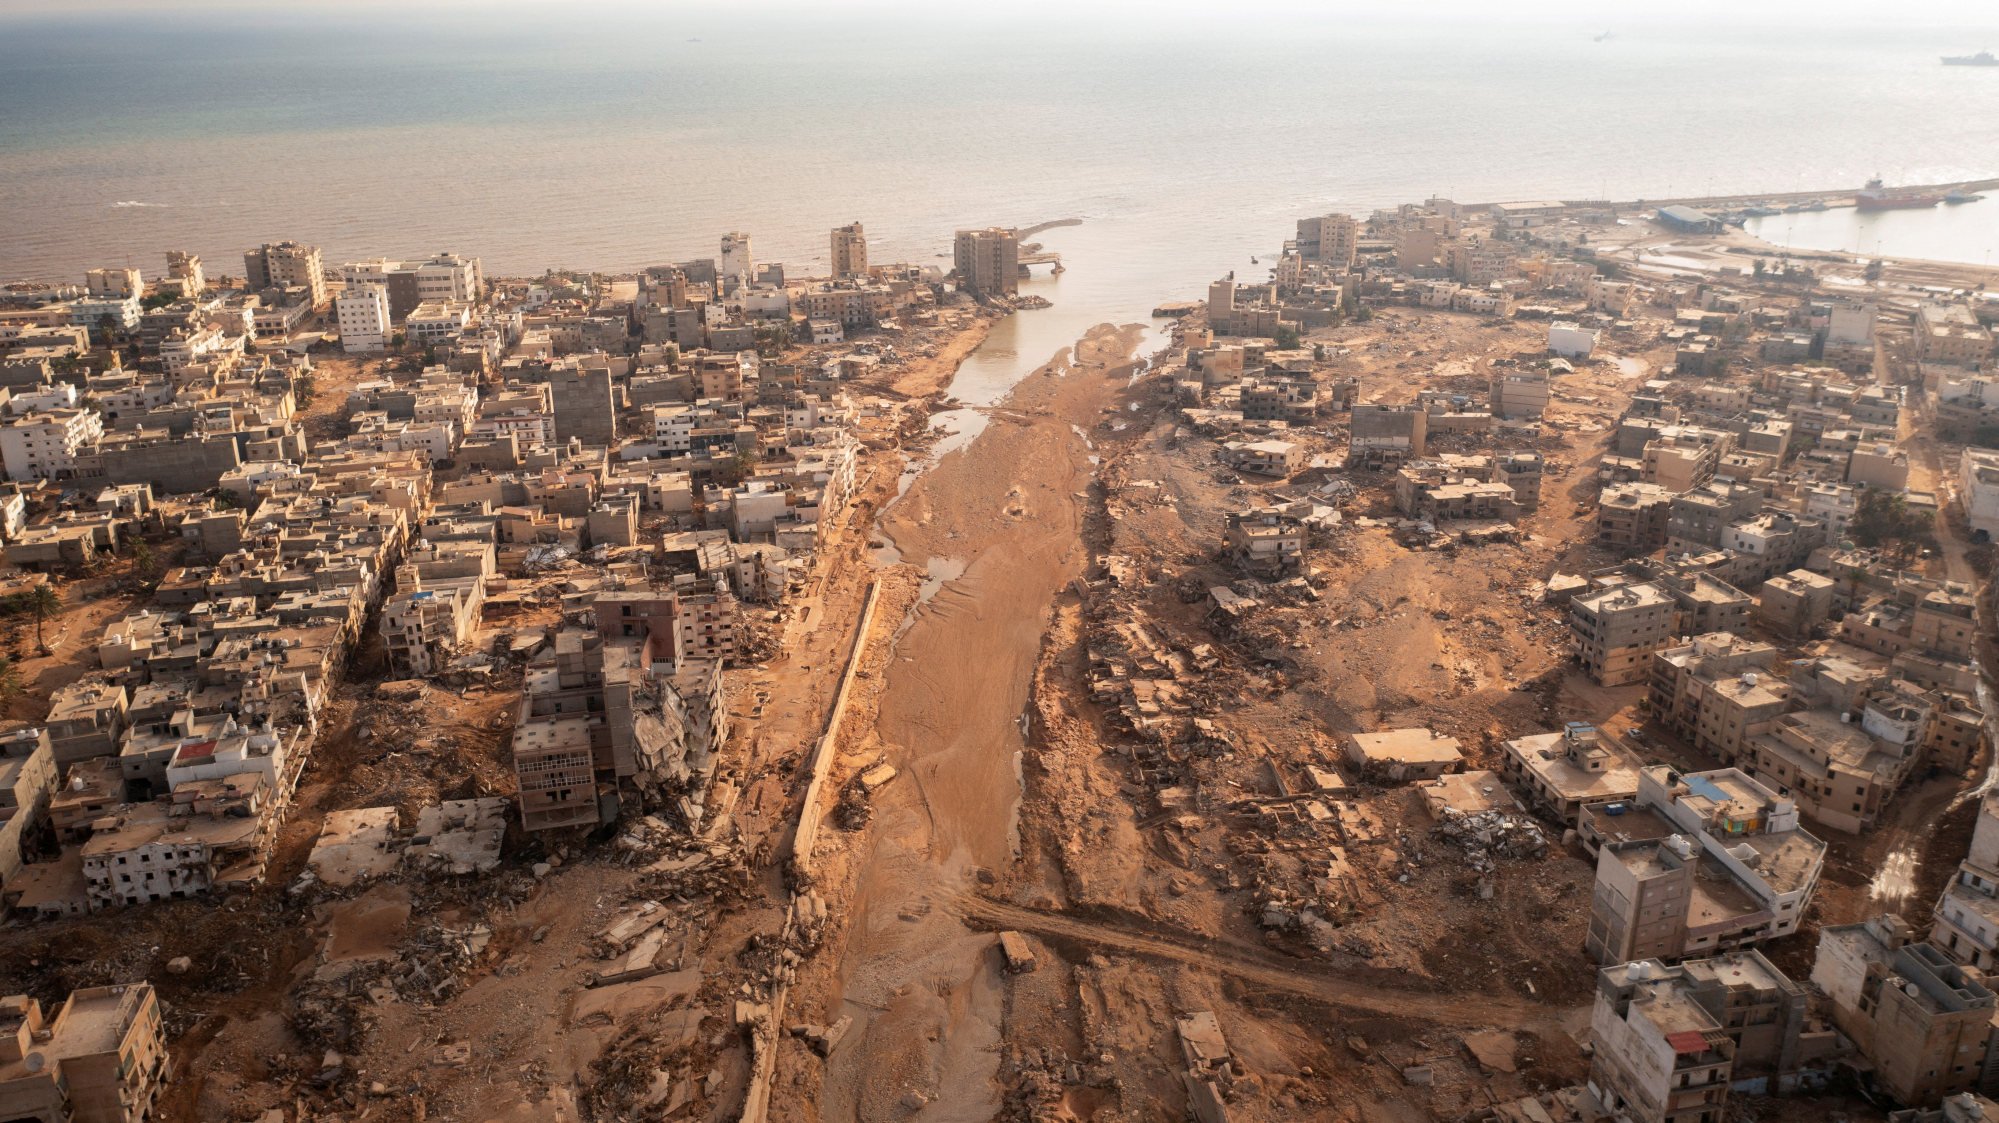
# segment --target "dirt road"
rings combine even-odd
[[[995,929],[1014,929],[1046,938],[1195,966],[1256,986],[1265,987],[1347,1010],[1447,1024],[1473,1026],[1501,1024],[1517,1029],[1558,1030],[1563,1009],[1497,994],[1442,994],[1367,982],[1339,976],[1323,965],[1308,965],[1252,946],[1169,930],[1158,925],[1107,918],[1086,918],[1018,906],[977,896],[960,895],[943,906],[968,921]]]

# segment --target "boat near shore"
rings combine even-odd
[[[1896,209],[1916,209],[1933,207],[1946,198],[1942,193],[1913,188],[1886,188],[1881,178],[1870,179],[1862,190],[1856,194],[1856,207],[1862,211],[1874,211]]]

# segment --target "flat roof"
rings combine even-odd
[[[1451,762],[1461,759],[1458,740],[1419,727],[1349,735],[1354,747],[1366,759],[1405,762]]]

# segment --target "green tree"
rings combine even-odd
[[[0,655],[0,702],[5,702],[20,694],[24,688],[24,682],[18,665],[11,659]]]
[[[143,539],[135,539],[131,554],[136,570],[143,579],[150,579],[156,571],[157,558],[150,544]]]
[[[30,591],[20,594],[22,609],[32,615],[35,621],[37,650],[41,655],[49,654],[44,635],[44,627],[47,620],[59,614],[64,606],[61,596],[52,585],[45,583],[34,586]]]
[[[1863,547],[1880,549],[1901,565],[1907,565],[1923,548],[1935,547],[1932,512],[1910,509],[1903,495],[1869,487],[1862,492],[1848,531],[1854,541]]]
[[[1295,328],[1280,323],[1275,329],[1274,338],[1278,348],[1282,350],[1290,350],[1299,348],[1302,342],[1300,334]]]

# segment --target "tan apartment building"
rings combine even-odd
[[[1672,595],[1659,584],[1648,582],[1614,587],[1572,598],[1570,605],[1570,625],[1576,643],[1578,659],[1589,676],[1602,686],[1621,686],[1644,681],[1649,675],[1651,654],[1670,645],[1678,632],[1678,608]]]
[[[1297,220],[1296,248],[1298,257],[1307,262],[1320,262],[1341,270],[1351,267],[1356,257],[1360,230],[1360,223],[1350,215],[1336,213]]]
[[[0,886],[5,886],[22,867],[26,845],[45,820],[58,782],[58,772],[46,728],[28,727],[0,735]]]
[[[1427,448],[1428,414],[1420,407],[1367,404],[1353,406],[1349,420],[1349,467],[1392,465],[1423,456]]]
[[[1834,1047],[1833,1033],[1808,1024],[1808,993],[1757,951],[1748,950],[1671,965],[1652,958],[1601,968],[1591,1024],[1592,1058],[1588,1089],[1597,1108],[1630,1120],[1717,1120],[1731,1085],[1747,1085],[1772,1095],[1796,1089],[1804,1067]]]
[[[1905,781],[1920,755],[1917,742],[1898,744],[1873,735],[1860,723],[1844,720],[1848,715],[1826,710],[1810,710],[1781,715],[1749,740],[1746,767],[1761,781],[1795,798],[1805,814],[1827,827],[1854,834],[1869,828]],[[1914,728],[1920,728],[1921,713],[1895,714]]]
[[[1681,977],[1651,958],[1605,968],[1601,973],[1591,1024],[1592,1055],[1588,1091],[1597,1109],[1615,1118],[1640,1123],[1718,1123],[1724,1117],[1736,1050],[1720,1021],[1693,999]]]
[[[978,296],[993,297],[1013,296],[1018,292],[1019,274],[1017,230],[992,226],[985,230],[957,230],[954,240],[954,267],[960,289]]]
[[[1302,570],[1308,535],[1302,519],[1275,507],[1263,507],[1232,513],[1226,519],[1223,556],[1237,567],[1254,574],[1273,577],[1289,576]]]
[[[1830,618],[1836,584],[1832,578],[1803,569],[1797,569],[1768,579],[1758,593],[1756,619],[1763,628],[1780,637],[1801,641],[1810,638],[1814,631]]]
[[[1647,443],[1641,455],[1641,481],[1655,483],[1674,492],[1684,492],[1707,483],[1715,477],[1721,456],[1733,449],[1733,439],[1714,431],[1677,427],[1663,431]]]
[[[1910,927],[1898,916],[1884,915],[1862,923],[1822,928],[1811,980],[1827,996],[1834,1022],[1872,1064],[1875,1088],[1907,1106],[1931,1106],[1950,1096],[1983,1087],[1995,1062],[1992,1054],[1995,996],[1976,969],[1966,968],[1929,943],[1916,941]]]
[[[1635,553],[1648,552],[1666,544],[1668,519],[1676,493],[1657,484],[1632,481],[1606,486],[1599,495],[1596,525],[1596,542],[1608,548]]]
[[[0,1118],[27,1123],[140,1123],[152,1117],[158,1095],[172,1074],[158,1001],[150,984],[140,982],[74,990],[52,1018],[45,1018],[39,1000],[18,994],[0,1000]]]
[[[1770,672],[1777,651],[1771,645],[1725,632],[1713,632],[1656,653],[1652,665],[1650,701],[1654,718],[1669,731],[1729,764],[1742,764],[1751,738],[1767,729],[1787,708],[1790,692],[1786,683]]]
[[[1540,418],[1545,411],[1551,396],[1551,380],[1548,370],[1537,368],[1512,368],[1495,371],[1489,385],[1489,399],[1493,416],[1508,420],[1528,420]]]
[[[848,280],[866,276],[869,268],[867,241],[862,224],[858,221],[832,229],[830,237],[831,276],[837,280]]]
[[[1957,304],[1923,303],[1919,308],[1916,317],[1917,356],[1921,361],[1977,368],[1990,359],[1993,351],[1993,336],[1977,319],[1968,306]]]
[[[268,289],[302,290],[302,302],[315,309],[325,305],[327,297],[325,273],[320,248],[289,241],[266,244],[246,252],[244,257],[247,287],[253,291]]]
[[[1530,801],[1552,813],[1564,825],[1575,825],[1588,807],[1632,800],[1637,794],[1639,763],[1601,741],[1597,730],[1587,723],[1569,722],[1561,732],[1530,735],[1502,743],[1501,772],[1518,787],[1524,789]]]

